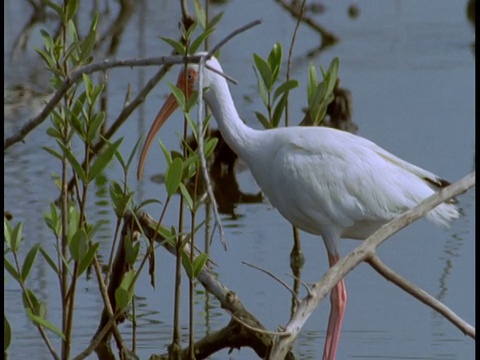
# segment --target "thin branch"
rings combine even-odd
[[[335,35],[309,17],[304,15],[301,16],[299,11],[297,7],[292,6],[284,0],[276,0],[276,2],[280,4],[283,8],[289,11],[294,18],[299,18],[303,22],[309,26],[320,34],[322,38],[322,48],[327,46],[335,43],[339,41],[339,38]]]
[[[366,261],[378,272],[388,280],[392,282],[423,303],[435,310],[442,315],[458,328],[465,334],[475,339],[475,328],[468,324],[445,305],[441,302],[423,290],[419,288],[404,278],[397,274],[385,264],[380,259],[376,254],[372,254]]]
[[[245,322],[240,318],[234,314],[227,311],[232,318],[239,323],[248,329],[254,332],[268,335],[273,336],[279,336],[288,335],[288,333],[284,332],[271,331],[263,329],[264,328],[257,328],[248,324],[249,323]]]
[[[274,279],[286,288],[293,296],[297,304],[300,301],[293,289],[285,282],[278,277],[274,274],[267,270],[254,265],[244,261],[242,263],[248,266],[265,273]]]
[[[197,124],[199,137],[198,141],[199,151],[201,163],[201,167],[205,181],[209,198],[212,204],[214,215],[215,221],[215,225],[218,226],[220,235],[220,240],[226,252],[227,246],[223,226],[219,215],[217,203],[213,192],[213,188],[211,182],[203,149],[203,120],[204,112],[203,107],[204,103],[203,98],[203,68],[205,64],[206,57],[202,55],[199,65],[199,83],[198,98],[200,99],[198,103],[198,115]],[[212,236],[213,238],[214,231],[212,231]]]
[[[235,30],[228,35],[224,38],[215,46],[210,50],[208,54],[208,59],[226,43],[234,37],[239,34],[251,28],[260,24],[261,20],[257,19]]]

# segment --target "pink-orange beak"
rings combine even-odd
[[[141,180],[147,154],[150,146],[156,134],[173,112],[178,108],[178,104],[173,94],[170,94],[158,113],[150,129],[141,152],[140,158],[137,171],[137,179]],[[186,73],[183,70],[179,75],[176,86],[189,98],[193,91],[193,82],[197,75],[195,71],[189,68]]]

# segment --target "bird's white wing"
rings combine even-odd
[[[334,226],[347,237],[364,238],[384,223],[413,207],[434,192],[432,185],[437,177],[433,174],[396,157],[366,139],[342,132],[318,131],[319,137],[312,141],[311,132],[299,131],[294,135],[287,135],[268,165],[268,178],[263,179],[264,184],[260,184],[270,201],[288,220],[301,229],[310,233],[319,234],[328,226]],[[425,177],[431,178],[432,182],[426,181]]]

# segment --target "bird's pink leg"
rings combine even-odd
[[[344,281],[342,278],[332,290],[330,298],[331,302],[331,307],[323,355],[323,360],[335,360],[343,319],[347,301],[347,295]],[[330,268],[340,260],[338,254],[333,255],[329,254],[329,260]]]

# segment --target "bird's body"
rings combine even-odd
[[[209,106],[226,142],[247,165],[256,181],[273,206],[293,225],[306,232],[322,236],[327,249],[330,267],[338,261],[337,242],[339,238],[365,239],[381,226],[416,205],[448,183],[429,172],[398,158],[367,139],[339,130],[323,127],[293,127],[264,130],[255,130],[244,124],[238,115],[225,78],[214,72],[206,69],[204,73],[204,98]],[[324,352],[324,359],[333,360],[335,356],[346,300],[346,291],[343,280],[331,291],[332,306]],[[427,214],[428,219],[438,224],[445,225],[452,219],[458,217],[458,211],[453,204],[445,203],[438,206]],[[155,133],[171,113],[172,104],[165,103],[164,108],[168,108],[165,112],[161,110],[150,132],[143,150],[138,173],[140,177],[148,147]],[[198,65],[190,64],[187,69],[188,91],[198,88]],[[223,69],[214,57],[206,63],[221,73]]]
[[[250,143],[248,150],[244,154],[240,149],[236,149],[247,164],[258,184],[272,204],[294,225],[307,232],[317,235],[322,235],[322,230],[328,227],[335,227],[341,237],[364,239],[380,226],[414,206],[436,191],[435,183],[441,184],[435,175],[401,160],[368,140],[342,131],[324,127],[305,128],[297,127],[271,130],[249,132]],[[448,204],[442,204],[427,215],[432,221],[445,225],[451,217],[456,215],[455,208]],[[253,153],[255,139],[259,145]]]

